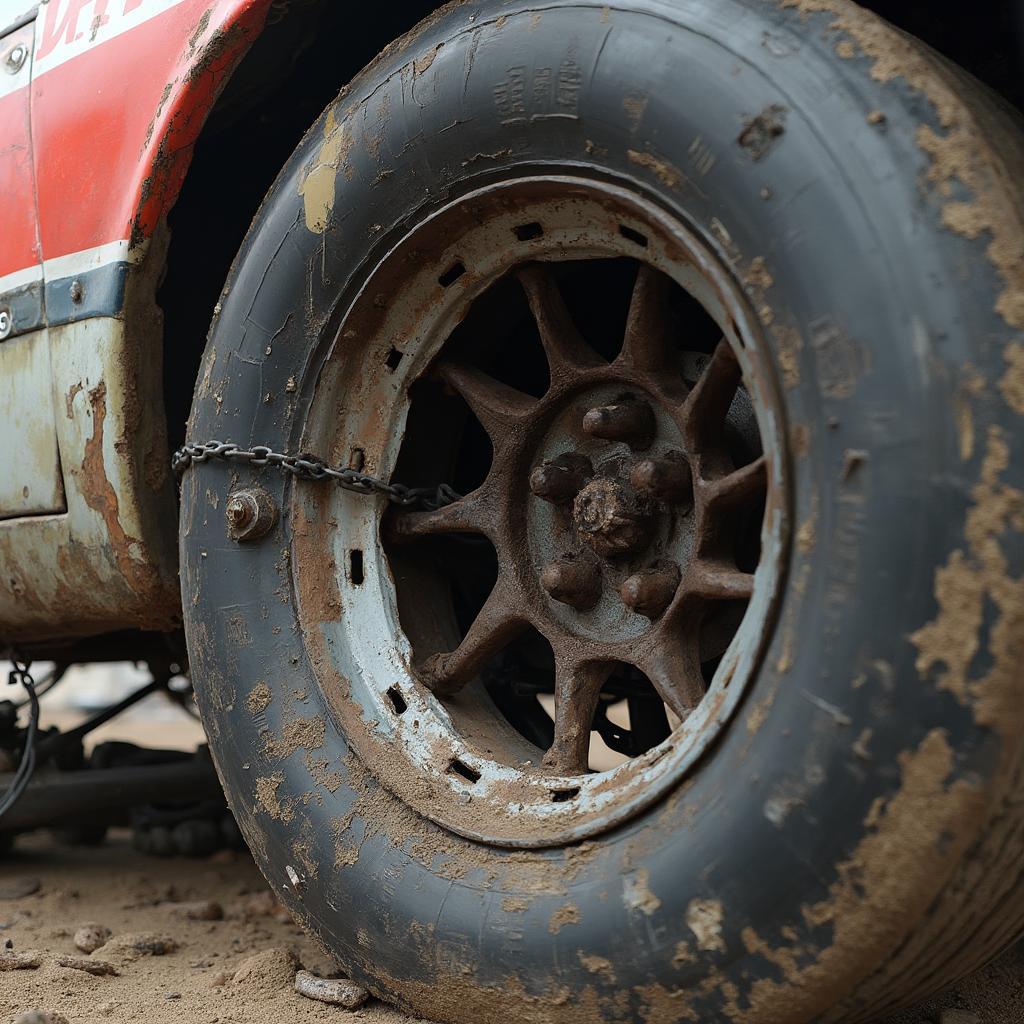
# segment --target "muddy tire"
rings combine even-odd
[[[207,462],[186,472],[182,497],[182,587],[192,673],[216,762],[236,819],[272,887],[358,982],[416,1014],[436,1021],[868,1021],[925,996],[997,954],[1024,926],[1022,749],[1024,608],[1024,256],[1017,138],[974,84],[952,75],[915,42],[843,0],[552,3],[482,2],[451,5],[380,56],[314,125],[273,187],[238,256],[212,329],[188,433],[303,453],[418,487],[446,482],[483,498],[415,512],[250,462]],[[224,517],[229,493],[259,488],[270,510],[260,539],[231,540]],[[596,724],[621,764],[589,772]],[[613,700],[630,708],[629,726],[611,721]],[[555,697],[553,721],[537,698]]]

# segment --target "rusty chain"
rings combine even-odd
[[[20,657],[14,650],[6,651],[6,657],[12,665],[8,678],[8,685],[20,684],[27,693],[30,706],[30,718],[26,733],[19,766],[8,789],[0,798],[0,820],[18,802],[28,785],[34,772],[36,763],[36,738],[40,714],[34,679],[30,673],[31,661]]]
[[[277,452],[266,446],[255,446],[249,450],[231,442],[210,441],[203,443],[188,443],[174,453],[171,466],[180,478],[191,466],[213,460],[239,463],[257,467],[275,467],[300,479],[311,481],[333,481],[343,489],[362,494],[378,494],[386,497],[389,502],[407,508],[418,507],[428,510],[435,510],[457,501],[462,496],[447,484],[430,487],[413,488],[399,483],[392,483],[347,467],[336,467],[312,455],[293,456]]]

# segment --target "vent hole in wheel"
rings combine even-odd
[[[571,801],[578,796],[580,792],[580,787],[568,789],[551,791],[551,798],[553,802],[559,803]]]
[[[387,697],[395,713],[398,715],[404,714],[408,707],[407,703],[398,686],[392,686],[386,692]]]
[[[439,277],[439,282],[443,288],[448,288],[467,272],[464,265],[461,261],[456,263],[446,271]]]
[[[647,248],[649,243],[647,237],[640,232],[624,224],[620,224],[619,228],[621,236],[643,248]]]
[[[398,368],[403,358],[403,353],[396,348],[392,346],[389,351],[385,361],[386,365],[390,371],[394,371]]]
[[[364,558],[362,550],[354,550],[350,552],[350,579],[353,585],[360,586],[364,581]]]
[[[456,757],[450,761],[448,769],[450,773],[457,775],[469,782],[474,784],[480,780],[480,773],[467,765]]]
[[[543,236],[544,232],[543,226],[536,221],[531,223],[518,226],[513,231],[519,241],[529,241]]]

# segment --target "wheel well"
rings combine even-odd
[[[164,395],[170,446],[181,444],[212,313],[233,259],[266,192],[307,129],[348,80],[389,43],[439,6],[434,0],[406,0],[376,5],[372,14],[352,15],[350,6],[321,0],[300,0],[296,3],[274,3],[265,31],[238,68],[206,124],[178,202],[168,218],[172,236],[158,301],[164,312]],[[936,4],[931,0],[871,0],[866,6],[962,65],[1019,108],[1024,104],[1024,78],[1021,73],[1022,25],[1020,4],[1008,1],[982,18],[971,6]]]
[[[165,274],[156,298],[164,313],[164,396],[170,448],[181,445],[210,321],[234,257],[268,189],[306,131],[345,84],[381,50],[439,6],[432,0],[405,0],[377,5],[372,15],[352,15],[350,5],[318,0],[274,3],[265,30],[239,66],[206,123],[178,201],[167,219],[171,232]]]

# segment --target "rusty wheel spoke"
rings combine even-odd
[[[729,343],[724,338],[718,345],[703,373],[684,403],[681,414],[687,446],[692,452],[700,452],[707,446],[709,438],[718,437],[742,378],[741,368]]]
[[[523,611],[523,602],[517,599],[500,575],[497,583],[459,645],[453,652],[435,654],[419,668],[419,678],[427,687],[440,696],[449,696],[455,694],[474,678],[487,662],[521,634],[528,624]]]
[[[537,401],[528,395],[504,384],[484,372],[465,364],[448,361],[439,366],[438,371],[445,382],[463,397],[490,437],[497,450],[506,439],[510,431],[534,411]]]
[[[717,511],[738,506],[762,496],[767,491],[767,459],[762,456],[747,465],[721,478],[704,483],[702,494],[704,502],[709,510]]]
[[[753,574],[744,572],[729,564],[710,560],[703,560],[692,563],[683,584],[688,594],[710,601],[748,600],[752,597],[755,579]]]
[[[690,626],[685,635],[666,624],[666,628],[662,629],[644,653],[634,659],[635,665],[644,672],[658,694],[671,711],[683,722],[698,705],[707,691],[701,669],[698,638],[699,629]]]
[[[644,375],[658,375],[663,385],[666,378],[676,374],[678,368],[672,365],[672,327],[669,305],[671,282],[665,275],[644,264],[639,268],[632,295],[622,350],[618,360]]]
[[[526,294],[547,357],[552,378],[571,370],[601,365],[603,361],[584,339],[577,329],[550,269],[541,264],[533,264],[520,270],[518,276]]]
[[[403,510],[392,513],[386,521],[385,530],[386,540],[393,543],[407,543],[426,536],[449,534],[488,534],[487,495],[483,487],[452,503],[435,510]]]
[[[582,775],[588,771],[591,732],[601,690],[611,671],[612,665],[592,663],[586,664],[560,663],[556,671],[555,690],[555,723],[554,742],[545,755],[544,765],[557,773],[565,775]]]

